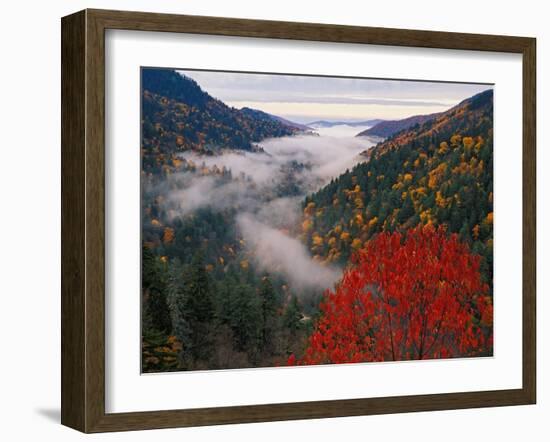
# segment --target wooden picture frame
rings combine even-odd
[[[530,404],[536,401],[536,123],[536,42],[534,38],[316,24],[99,10],[84,10],[62,19],[62,362],[62,424],[84,432],[99,432],[300,419]],[[281,39],[500,52],[521,54],[523,58],[523,197],[523,385],[520,389],[323,401],[109,414],[105,412],[105,191],[105,33],[107,29],[154,31]]]

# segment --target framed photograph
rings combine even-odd
[[[530,404],[536,401],[535,288],[536,275],[535,40],[531,38],[96,10],[87,10],[62,18],[62,423],[84,432],[97,432]]]

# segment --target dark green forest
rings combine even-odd
[[[245,174],[237,174],[227,168],[185,158],[182,154],[190,152],[204,158],[214,157],[223,151],[262,152],[261,141],[268,138],[297,135],[303,130],[258,110],[232,108],[203,91],[196,82],[170,69],[142,69],[142,196],[142,372],[236,368],[286,365],[289,356],[301,357],[318,318],[322,292],[301,293],[280,275],[258,267],[236,225],[235,219],[241,207],[230,204],[217,208],[204,206],[183,214],[167,195],[185,188],[195,177],[207,178],[216,189],[229,184],[237,186],[260,202],[279,197],[300,195],[297,176],[307,170],[307,164],[294,164],[286,172],[284,183],[266,193]],[[301,201],[302,218],[288,230],[307,247],[313,260],[324,265],[346,268],[354,251],[363,248],[373,236],[382,231],[403,231],[419,225],[443,225],[460,236],[482,260],[483,279],[492,284],[493,198],[493,91],[486,91],[429,120],[405,128],[363,153],[362,161]]]
[[[254,191],[254,185],[247,176],[233,176],[231,170],[194,163],[178,156],[184,151],[210,156],[224,149],[251,151],[262,149],[255,144],[266,138],[292,135],[302,130],[278,120],[268,114],[250,109],[237,110],[210,96],[193,81],[171,70],[143,69],[142,74],[142,290],[142,332],[143,340],[142,367],[144,372],[246,367],[253,366],[273,366],[285,361],[289,354],[300,351],[311,324],[302,312],[303,307],[284,281],[279,277],[258,271],[243,248],[243,241],[236,230],[235,217],[239,207],[229,207],[223,210],[202,208],[186,216],[173,218],[164,198],[167,192],[183,187],[188,177],[211,177],[219,187],[232,182]],[[259,200],[292,194],[296,191],[291,170],[284,186],[272,190],[272,195],[258,195]]]

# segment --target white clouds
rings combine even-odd
[[[209,176],[201,176],[188,181],[188,183],[185,187],[169,192],[167,200],[171,209],[175,211],[174,215],[180,216],[189,214],[201,208],[210,207],[221,210],[235,207],[252,206],[255,202],[255,196],[244,182],[234,181],[222,184],[216,178]]]
[[[353,136],[342,136],[342,126],[335,126],[323,130],[324,136],[303,136],[283,138],[276,138],[264,141],[262,145],[266,151],[278,158],[284,158],[288,161],[296,161],[311,165],[311,169],[303,173],[309,177],[308,181],[315,186],[319,181],[326,182],[335,177],[362,160],[358,155],[374,144],[367,139]],[[362,128],[354,128],[353,134],[361,132]],[[338,136],[328,136],[334,133]]]
[[[258,269],[280,274],[299,292],[303,289],[320,290],[331,287],[341,277],[341,269],[324,266],[312,260],[305,246],[297,239],[291,237],[288,233],[301,223],[301,203],[306,194],[313,192],[363,159],[358,154],[374,144],[367,139],[341,135],[349,132],[335,126],[324,131],[322,136],[305,135],[264,140],[261,144],[265,152],[242,152],[228,151],[216,156],[199,156],[188,152],[182,156],[194,162],[200,169],[204,163],[211,171],[214,167],[230,169],[233,178],[189,173],[178,174],[171,177],[163,185],[166,207],[171,216],[186,216],[201,208],[210,207],[218,210],[233,209],[237,213],[235,222]],[[355,127],[351,133],[358,133],[363,128]],[[289,197],[289,185],[292,190]]]
[[[204,163],[207,167],[216,166],[220,168],[225,167],[230,170],[234,177],[243,174],[251,177],[256,184],[263,185],[271,184],[273,180],[276,180],[279,175],[278,166],[283,163],[277,158],[271,157],[264,153],[228,151],[221,155],[213,156],[201,156],[194,153],[186,153],[181,156],[198,164]]]
[[[325,266],[313,261],[302,243],[278,230],[258,221],[251,214],[242,214],[237,217],[237,224],[248,248],[252,251],[255,263],[262,271],[276,272],[281,274],[299,291],[305,289],[314,289],[323,290],[327,288],[332,288],[341,276],[341,269]]]
[[[301,215],[300,204],[303,198],[300,196],[295,197],[285,197],[277,198],[264,204],[255,215],[258,220],[275,228],[285,229],[289,229],[297,225],[301,220]]]
[[[373,119],[378,118],[391,120],[405,118],[415,115],[419,115],[445,111],[451,107],[450,105],[432,105],[428,106],[424,105],[384,104],[329,103],[285,102],[228,101],[227,103],[237,108],[248,107],[259,109],[265,112],[281,116],[290,120],[300,123],[307,123],[311,121],[320,119],[353,121]]]
[[[233,73],[210,71],[192,71],[187,70],[179,72],[196,80],[200,86],[210,94],[235,107],[252,107],[304,123],[316,119],[339,119],[356,120],[376,118],[389,119],[403,118],[419,114],[427,114],[445,110],[462,100],[491,87],[491,85],[399,80],[367,79],[264,74],[252,73]]]
[[[315,127],[315,131],[322,136],[329,136],[342,138],[343,137],[353,137],[359,133],[371,127],[372,126],[353,126],[345,124],[328,127]]]
[[[276,190],[277,186],[284,183],[289,179],[295,180],[303,195],[316,190],[331,179],[363,159],[358,155],[374,143],[363,137],[345,136],[343,135],[360,133],[364,129],[360,127],[353,128],[338,126],[322,130],[323,136],[315,136],[307,135],[267,139],[260,144],[266,152],[239,152],[231,151],[215,156],[201,156],[187,152],[183,157],[199,165],[203,163],[210,168],[215,166],[231,170],[234,178],[243,175],[249,178],[259,192],[267,194]],[[255,191],[250,184],[237,186],[232,183],[228,184],[228,188],[222,190],[210,181],[202,179],[200,183],[193,183],[192,188],[181,194],[191,207],[198,207],[198,201],[202,199],[210,199],[209,205],[215,206],[235,193],[239,193],[247,199],[251,198],[250,192]],[[224,200],[219,202],[220,197],[216,195],[207,196],[211,193],[221,194]],[[292,166],[298,166],[295,170],[288,171]],[[337,134],[331,137],[327,134]]]

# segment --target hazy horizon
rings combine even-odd
[[[392,120],[444,111],[477,93],[494,88],[491,84],[457,83],[404,80],[386,80],[380,79],[307,76],[294,75],[190,70],[181,69],[176,71],[195,80],[203,90],[232,107],[239,108],[247,107],[264,111],[301,124],[307,124],[318,120],[352,122],[376,119]]]

